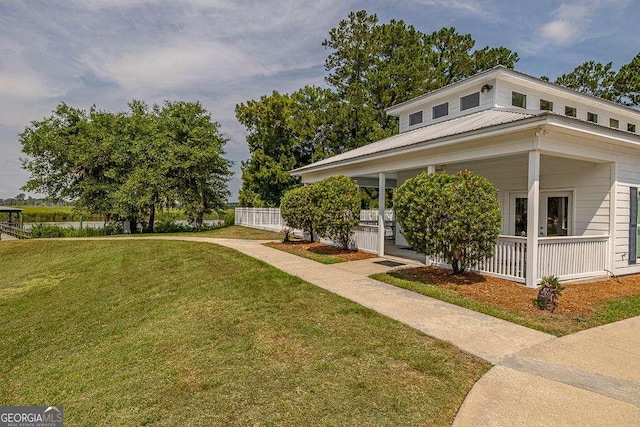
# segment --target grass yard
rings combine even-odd
[[[453,347],[234,251],[206,243],[143,240],[41,241],[0,242],[0,401],[4,405],[63,404],[67,425],[449,425],[470,388],[490,365]]]
[[[232,225],[233,226],[224,227],[208,231],[191,233],[181,233],[181,235],[186,235],[201,236],[221,238],[239,239],[258,240],[281,240],[283,237],[282,233],[275,232],[240,226]]]
[[[528,288],[510,281],[495,278],[478,274],[468,273],[462,276],[452,276],[450,270],[431,267],[421,267],[399,270],[386,274],[376,274],[371,277],[409,290],[545,332],[560,336],[597,326],[640,315],[640,275],[622,277],[619,283],[613,279],[590,283],[565,284],[566,289],[561,293],[557,308],[553,313],[540,310],[531,303],[536,298],[538,290]]]
[[[317,242],[298,241],[284,242],[273,242],[267,243],[264,245],[325,264],[332,264],[350,261],[372,258],[376,258],[376,255],[371,254],[360,251],[350,250],[346,250],[342,248]]]
[[[25,222],[50,222],[81,221],[81,213],[74,210],[74,206],[15,206],[23,210],[22,214]],[[167,221],[184,220],[188,218],[181,209],[171,209],[157,212],[157,221]],[[97,215],[84,212],[82,216],[83,221],[100,221],[104,220],[104,215]],[[212,220],[219,219],[220,215],[215,211],[204,216],[204,220]],[[0,214],[0,220],[5,220],[6,214]],[[225,214],[230,215],[232,210],[225,210]]]

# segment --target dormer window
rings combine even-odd
[[[526,95],[524,94],[513,91],[512,94],[512,105],[516,107],[522,108],[526,108]]]
[[[448,114],[448,102],[438,105],[434,106],[432,112],[432,118],[435,119],[449,115]]]
[[[573,107],[567,106],[565,106],[565,115],[571,117],[577,117],[577,109]]]
[[[423,119],[423,113],[424,112],[420,111],[409,115],[409,126],[411,126],[422,123]]]
[[[542,99],[540,99],[540,110],[551,111],[553,111],[553,102]]]
[[[462,111],[476,107],[480,106],[480,94],[481,93],[477,92],[460,98],[460,110]]]
[[[596,113],[588,112],[587,113],[587,121],[595,123],[598,123],[598,116]]]
[[[635,133],[636,131],[636,125],[631,123],[628,123],[627,126],[627,131]]]
[[[610,119],[610,127],[615,129],[619,129],[619,120],[611,118]]]

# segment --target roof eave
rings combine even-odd
[[[422,149],[427,146],[440,145],[445,143],[454,144],[459,142],[463,142],[480,134],[487,134],[490,130],[492,134],[504,130],[515,131],[524,130],[538,126],[545,123],[549,114],[543,113],[543,114],[531,117],[527,117],[515,121],[493,125],[456,134],[419,142],[414,144],[390,149],[368,154],[353,158],[341,160],[331,163],[315,166],[309,165],[289,171],[290,175],[299,176],[310,172],[321,171],[333,168],[337,166],[342,166],[356,164],[365,161],[388,157],[396,154],[399,152],[409,152]]]

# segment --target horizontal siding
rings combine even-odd
[[[473,93],[479,91],[481,85],[475,90],[467,90],[455,92],[449,96],[435,99],[418,106],[411,110],[400,114],[399,127],[400,133],[414,129],[454,118],[494,107],[494,101],[493,92],[484,93],[480,93],[480,106],[460,112],[460,98]],[[448,115],[434,120],[432,117],[433,107],[446,102],[449,102]],[[423,111],[423,122],[413,126],[409,126],[409,115],[419,111]]]
[[[587,121],[587,112],[592,112],[598,114],[598,124],[609,127],[611,118],[619,120],[619,129],[626,131],[628,123],[634,123],[639,130],[640,128],[638,124],[639,120],[631,118],[631,113],[624,113],[616,114],[604,108],[596,106],[589,102],[575,102],[562,97],[554,95],[550,95],[541,91],[509,82],[499,82],[496,93],[496,107],[513,108],[512,103],[512,90],[527,95],[527,109],[535,110],[539,110],[540,106],[540,100],[544,99],[553,103],[553,112],[563,115],[565,114],[565,106],[570,106],[577,109],[577,118]]]
[[[616,274],[623,274],[640,273],[640,264],[632,265],[628,265],[629,242],[628,235],[629,231],[630,199],[630,186],[640,187],[640,159],[635,156],[628,156],[626,155],[621,157],[617,163],[616,205],[614,247],[614,266]]]
[[[577,160],[560,158],[542,155],[541,163],[540,188],[542,192],[556,189],[573,191],[574,195],[573,222],[573,235],[605,235],[609,233],[610,213],[610,199],[609,194],[611,178],[611,169],[609,165],[596,164]],[[514,159],[464,163],[451,165],[450,172],[466,169],[476,174],[487,177],[494,185],[498,191],[504,220],[502,233],[508,233],[509,193],[516,192],[526,193],[528,185],[528,159],[524,157]]]

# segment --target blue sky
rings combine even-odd
[[[459,33],[471,33],[479,47],[503,45],[517,52],[521,58],[515,69],[535,76],[548,75],[552,79],[585,61],[613,62],[615,69],[631,60],[640,50],[640,41],[636,26],[640,19],[640,0],[511,0],[468,1],[464,0],[383,0],[361,1],[323,0],[304,1],[286,0],[184,0],[66,0],[60,1],[0,0],[0,198],[14,197],[29,177],[20,167],[20,146],[17,135],[32,121],[46,117],[61,100],[76,107],[87,108],[94,104],[102,109],[120,111],[134,97],[152,103],[167,100],[200,100],[218,122],[229,141],[226,148],[228,157],[235,161],[236,175],[231,185],[234,201],[240,186],[239,163],[249,157],[242,126],[235,120],[234,107],[238,103],[257,98],[272,91],[291,92],[307,84],[323,85],[325,73],[323,64],[328,51],[320,45],[333,27],[351,11],[363,9],[377,14],[381,22],[400,19],[427,33],[446,26],[455,26]]]

